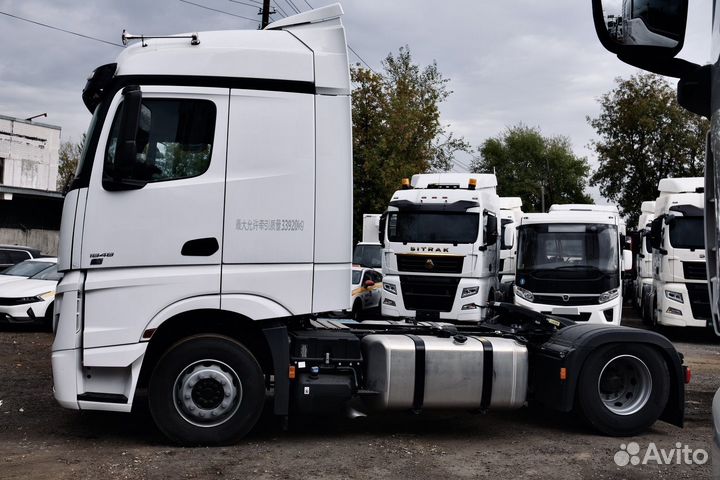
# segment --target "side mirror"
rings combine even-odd
[[[632,270],[632,252],[629,250],[623,250],[623,269],[624,271],[628,271]]]
[[[111,167],[110,175],[103,178],[103,186],[106,190],[115,191],[130,190],[142,188],[147,184],[147,181],[132,174],[136,171],[137,155],[137,132],[142,126],[145,130],[149,130],[150,118],[150,113],[147,108],[143,109],[142,100],[142,92],[139,86],[134,85],[123,88],[123,100],[120,111],[118,134],[114,163]]]
[[[485,245],[489,246],[493,245],[497,242],[498,236],[498,232],[497,217],[494,215],[488,215],[487,218],[486,233],[487,231],[487,238],[484,239]]]
[[[376,283],[372,280],[366,280],[364,283],[364,287],[368,288],[374,286],[375,284]]]
[[[684,43],[688,10],[688,0],[600,0],[592,0],[592,5],[595,29],[600,41],[606,49],[615,54],[624,62],[653,72],[676,77],[680,77],[690,67],[698,67],[685,61],[673,58],[681,51]]]
[[[379,221],[378,234],[378,240],[381,247],[385,248],[385,231],[388,212],[386,211],[381,214]]]
[[[504,250],[511,250],[514,246],[515,229],[507,226],[503,228],[502,242],[501,249]]]
[[[652,221],[649,234],[647,234],[650,240],[650,244],[653,249],[661,249],[661,236],[662,226],[665,216],[662,216]]]

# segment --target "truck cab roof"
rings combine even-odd
[[[538,224],[565,223],[590,223],[599,224],[620,225],[621,221],[617,215],[609,214],[604,212],[590,211],[576,212],[578,211],[553,211],[546,213],[532,213],[524,214],[521,219],[521,225]]]

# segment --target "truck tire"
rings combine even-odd
[[[250,351],[233,339],[217,335],[198,335],[183,340],[173,346],[160,358],[151,375],[148,391],[148,398],[151,415],[159,429],[171,440],[183,445],[218,445],[229,444],[238,440],[250,431],[257,421],[263,409],[265,394],[264,377],[261,367]]]
[[[587,359],[580,374],[576,399],[576,404],[584,417],[594,428],[607,435],[614,436],[629,436],[636,435],[644,431],[654,423],[665,409],[669,396],[669,371],[667,365],[659,353],[651,347],[639,344],[613,344],[601,348]]]

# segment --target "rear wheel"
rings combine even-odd
[[[151,377],[148,392],[150,411],[159,429],[172,440],[183,445],[216,445],[232,443],[248,433],[258,419],[262,411],[265,393],[263,372],[254,356],[242,345],[231,338],[213,335],[202,335],[188,338],[171,347],[158,362]]]
[[[669,397],[669,373],[667,365],[659,353],[649,346],[616,344],[599,349],[587,359],[580,375],[576,400],[580,410],[589,423],[604,434],[615,436],[627,436],[636,435],[644,431],[656,421],[665,408]]]

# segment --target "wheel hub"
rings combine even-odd
[[[649,400],[652,390],[652,377],[646,364],[638,357],[631,355],[620,355],[607,362],[601,372],[598,382],[598,393],[602,402],[608,410],[618,415],[632,415],[642,409]]]
[[[179,374],[174,385],[175,403],[177,411],[188,422],[198,426],[209,427],[217,426],[225,422],[238,410],[242,397],[242,386],[238,376],[231,368],[222,362],[215,360],[201,360],[190,365]]]

